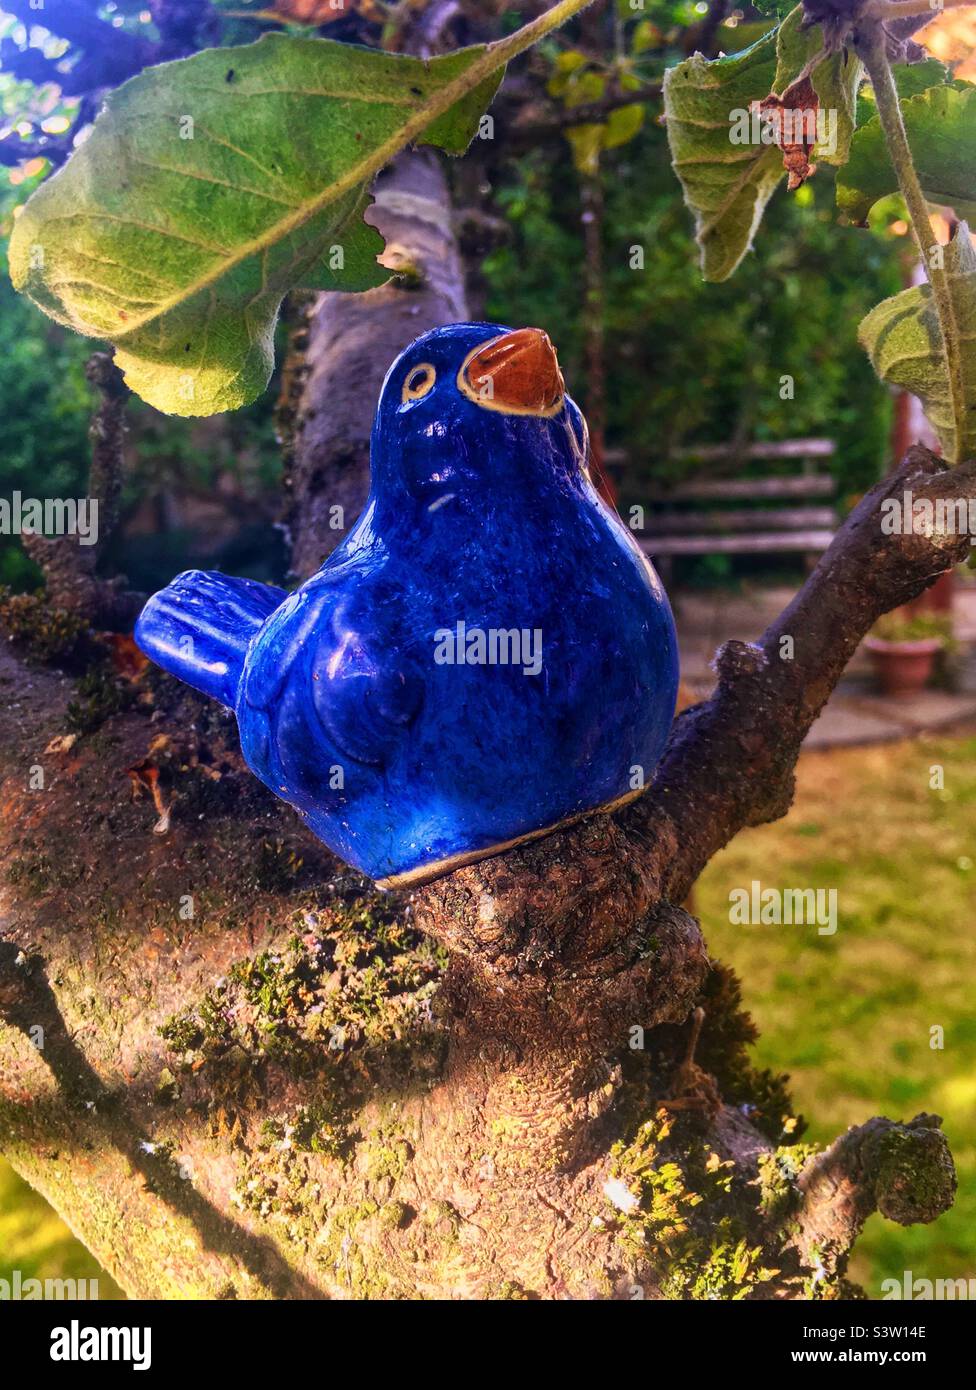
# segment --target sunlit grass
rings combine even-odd
[[[904,1229],[873,1216],[859,1244],[853,1272],[873,1298],[881,1295],[881,1280],[911,1268],[920,1277],[976,1276],[976,820],[976,738],[929,738],[894,745],[807,754],[800,762],[796,803],[784,822],[744,833],[710,865],[697,890],[696,903],[712,954],[736,967],[744,982],[746,1001],[762,1031],[756,1054],[763,1065],[790,1072],[796,1107],[811,1119],[809,1137],[823,1142],[877,1112],[904,1119],[924,1110],[942,1113],[961,1181],[955,1208],[932,1226]],[[837,888],[839,926],[834,936],[819,936],[816,927],[731,925],[728,893],[755,880],[771,888]],[[930,1047],[931,1029],[944,1029],[944,1049]],[[931,786],[937,766],[944,767],[944,789]]]

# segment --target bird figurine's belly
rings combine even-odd
[[[360,521],[314,576],[293,593],[214,573],[186,572],[150,600],[136,624],[136,640],[153,661],[236,711],[245,761],[274,792],[296,807],[313,832],[344,859],[387,888],[421,882],[540,834],[588,812],[621,804],[647,786],[673,719],[678,677],[677,646],[671,611],[659,580],[620,519],[598,498],[586,470],[586,425],[564,387],[554,352],[544,332],[485,324],[457,324],[425,334],[401,354],[386,377],[372,434],[370,497]]]

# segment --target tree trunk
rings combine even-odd
[[[286,485],[288,497],[287,524],[292,536],[292,569],[300,578],[312,574],[355,522],[368,493],[370,432],[379,390],[389,365],[410,342],[429,329],[467,318],[462,267],[452,222],[452,210],[443,168],[431,151],[406,151],[376,181],[370,219],[387,240],[383,262],[399,277],[365,294],[327,293],[310,306],[294,340],[279,410],[289,454]]]

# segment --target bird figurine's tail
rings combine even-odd
[[[135,626],[135,640],[144,653],[168,672],[229,707],[234,708],[248,643],[287,596],[284,590],[248,579],[231,577],[218,573],[193,570],[184,572],[148,601]]]

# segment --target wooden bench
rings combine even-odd
[[[665,571],[674,557],[714,554],[766,554],[795,552],[813,558],[829,547],[837,527],[834,477],[816,469],[816,460],[831,457],[836,445],[827,439],[806,439],[742,446],[720,445],[684,450],[679,455],[706,466],[671,489],[657,489],[647,497],[643,529],[636,535],[643,550]],[[797,460],[801,471],[782,476],[752,477],[723,477],[714,475],[731,467],[739,468],[761,461]]]

